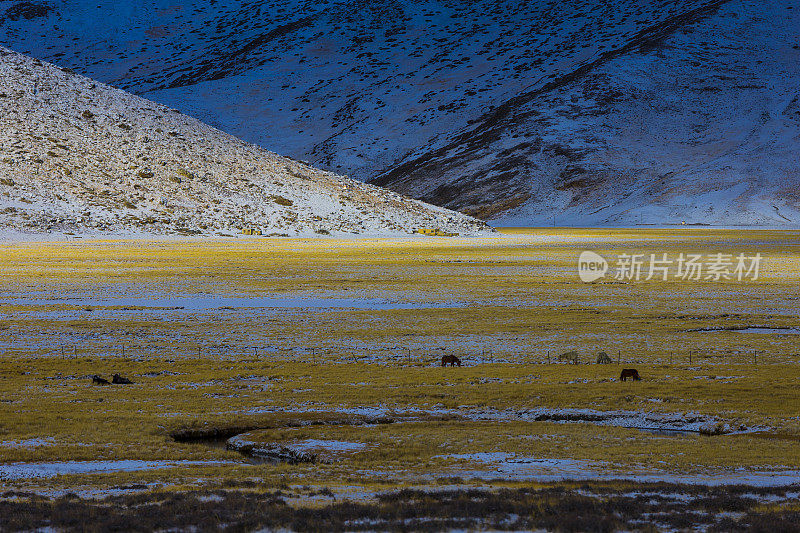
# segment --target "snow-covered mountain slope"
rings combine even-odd
[[[430,0],[418,2],[391,0],[354,1],[350,0],[234,0],[226,3],[203,0],[141,0],[123,3],[109,0],[26,0],[28,19],[20,13],[18,1],[0,1],[14,10],[0,26],[0,43],[172,107],[234,135],[277,152],[365,180],[415,153],[447,144],[451,135],[493,108],[524,91],[537,88],[634,41],[641,32],[716,4],[721,0],[620,0],[613,2],[590,0]]]
[[[418,227],[435,227],[459,233],[474,233],[485,229],[484,224],[469,217],[419,202],[380,188],[314,168],[256,147],[170,109],[60,68],[0,47],[0,227],[25,232],[64,232],[190,234],[238,233],[242,229],[259,229],[268,234],[406,234]]]
[[[446,146],[411,157],[374,182],[446,206],[495,220],[499,224],[615,225],[689,223],[729,225],[800,225],[800,2],[760,2],[739,0],[727,2],[709,15],[660,40],[643,39],[636,47],[611,55],[593,66],[511,99],[452,138]]]
[[[173,107],[266,148],[442,205],[485,217],[498,224],[665,224],[681,222],[723,224],[800,224],[797,212],[797,124],[791,110],[797,94],[800,0],[761,2],[746,0],[538,0],[320,1],[235,0],[230,2],[190,0],[141,0],[122,4],[105,0],[0,0],[0,42]]]

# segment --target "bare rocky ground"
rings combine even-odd
[[[407,234],[420,227],[433,227],[462,234],[474,234],[489,230],[483,222],[292,160],[247,143],[170,109],[63,69],[0,47],[0,227],[21,233],[168,234],[197,235],[232,234],[251,227],[266,234],[289,235]]]

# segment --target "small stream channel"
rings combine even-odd
[[[247,441],[236,442],[237,438],[250,432],[259,430],[277,429],[275,426],[196,430],[172,433],[172,437],[175,442],[202,446],[239,453],[248,464],[269,464],[288,463],[292,464],[320,462],[320,458],[315,454],[304,451],[302,446],[278,443],[262,443],[250,445]],[[648,434],[671,437],[679,437],[693,435],[701,435],[710,436],[724,433],[707,432],[693,427],[684,429],[675,427],[674,419],[663,427],[640,425],[628,425],[629,416],[619,416],[619,424],[613,424],[614,417],[607,414],[602,416],[592,413],[571,413],[567,414],[554,412],[545,416],[539,413],[530,420],[563,423],[587,423],[599,426],[613,426],[641,431]],[[499,422],[520,420],[519,417],[504,417],[495,416],[481,417],[455,416],[441,413],[436,415],[396,418],[384,417],[373,419],[335,420],[324,420],[301,424],[290,423],[283,427],[334,426],[365,426],[372,425],[440,421],[493,420]]]

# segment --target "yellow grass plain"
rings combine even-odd
[[[454,477],[466,483],[515,484],[516,480],[471,457],[483,453],[586,463],[588,472],[679,475],[800,469],[799,334],[737,332],[743,327],[798,328],[800,232],[690,229],[671,230],[507,230],[488,238],[332,239],[262,239],[13,243],[0,246],[3,297],[0,307],[0,463],[94,460],[184,460],[229,462],[143,471],[72,475],[8,482],[16,487],[41,489],[110,488],[140,484],[180,489],[198,485],[218,487],[251,479],[272,487],[283,484],[380,487],[441,483]],[[758,281],[602,281],[585,285],[577,277],[577,256],[585,249],[612,258],[620,254],[743,253],[764,255]],[[311,440],[364,443],[364,447],[317,464],[249,464],[237,452],[205,444],[175,442],[173,434],[190,429],[228,433],[238,427],[254,442],[277,444]],[[536,409],[663,414],[676,419],[698,416],[725,422],[734,434],[658,433],[611,424],[520,419],[515,414]],[[275,308],[236,306],[172,309],[171,298],[211,298],[278,298]],[[135,380],[134,385],[96,386],[89,377],[118,372]],[[620,367],[638,368],[642,382],[618,382]],[[442,368],[437,362],[444,352],[459,355],[465,366]],[[579,351],[578,364],[556,363],[557,355],[570,350]],[[594,364],[600,349],[612,355],[613,365]]]

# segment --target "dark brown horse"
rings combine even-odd
[[[131,384],[133,383],[130,379],[123,377],[119,374],[113,374],[112,381],[112,383],[117,384]]]
[[[461,366],[461,360],[457,357],[453,355],[443,355],[441,362],[441,366],[446,366],[449,364],[452,366]]]
[[[93,384],[103,385],[107,385],[110,384],[109,381],[103,378],[98,375],[94,375],[93,377],[92,375],[92,380]]]
[[[635,369],[623,369],[620,375],[620,380],[625,382],[628,378],[632,378],[635,381],[640,381],[641,379],[637,370]]]

